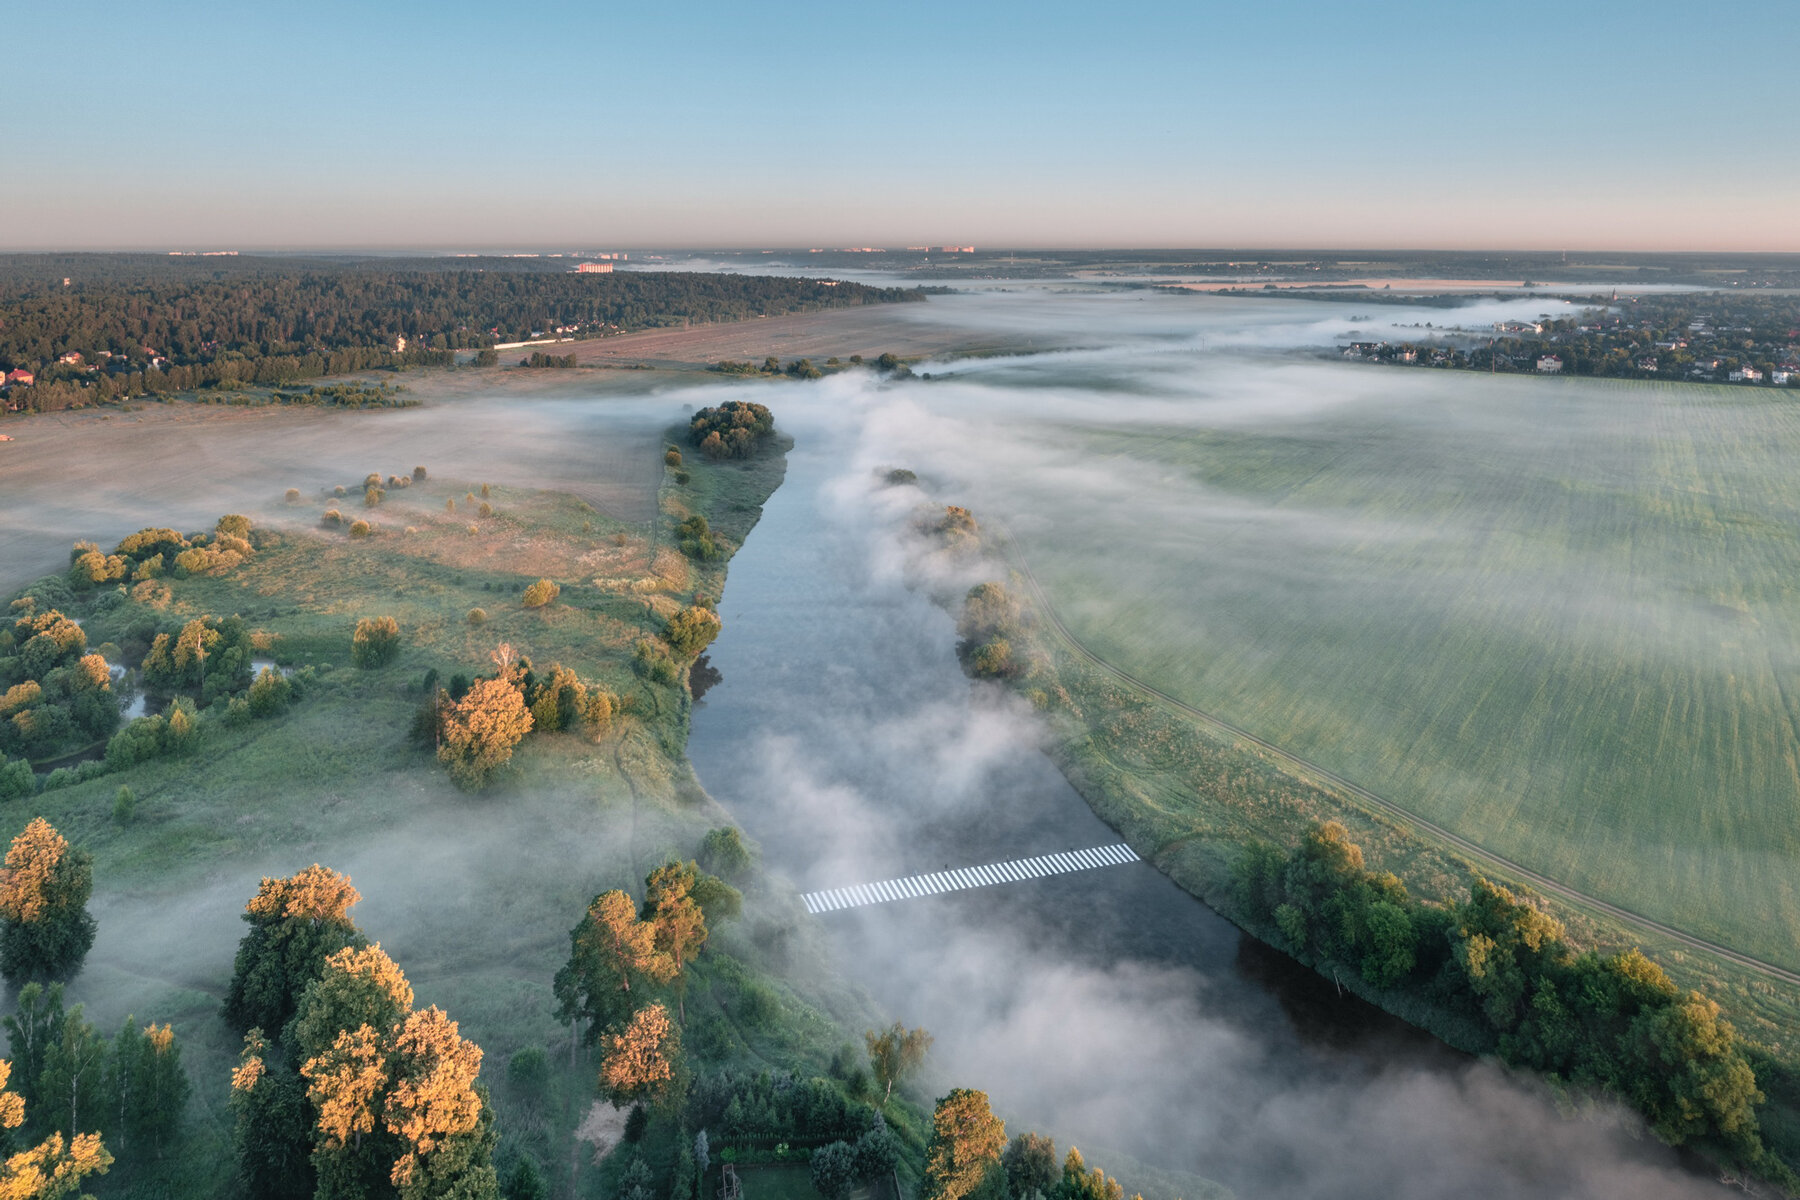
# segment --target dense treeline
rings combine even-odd
[[[1444,907],[1414,900],[1397,876],[1369,871],[1341,825],[1329,822],[1316,826],[1291,854],[1265,844],[1251,844],[1237,865],[1238,896],[1246,916],[1264,937],[1312,965],[1340,974],[1356,974],[1378,989],[1404,987],[1421,993],[1479,1031],[1480,1049],[1578,1086],[1602,1089],[1634,1105],[1670,1144],[1699,1142],[1746,1166],[1765,1171],[1780,1169],[1762,1146],[1754,1107],[1763,1100],[1750,1065],[1717,1004],[1696,992],[1681,992],[1657,965],[1636,950],[1606,956],[1571,945],[1561,924],[1534,903],[1478,876],[1471,881],[1467,899]]]
[[[716,321],[917,298],[914,293],[841,282],[692,273],[622,273],[606,275],[454,269],[378,269],[314,264],[264,272],[243,267],[208,279],[149,273],[142,277],[59,279],[0,272],[0,367],[33,372],[34,383],[15,386],[9,401],[27,411],[44,411],[121,396],[213,386],[273,384],[373,368],[448,363],[450,351],[524,340],[550,329],[588,338],[633,329]]]

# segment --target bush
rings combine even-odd
[[[372,525],[366,520],[357,520],[350,525],[349,536],[354,539],[363,539],[371,536],[373,529]]]
[[[343,519],[339,509],[331,508],[325,511],[321,519],[321,524],[327,528],[334,528],[342,525]]]
[[[24,798],[35,794],[37,790],[37,781],[28,761],[23,758],[0,763],[0,800],[10,800]]]
[[[810,1164],[810,1175],[813,1186],[825,1200],[839,1200],[848,1190],[852,1182],[855,1166],[855,1154],[850,1145],[843,1141],[836,1141],[820,1148],[813,1153]]]
[[[491,518],[494,514],[494,510],[489,502],[485,501],[479,503],[478,515],[483,518]],[[484,492],[486,490],[484,485]]]
[[[398,653],[400,646],[400,634],[397,620],[390,615],[376,618],[364,618],[358,621],[353,635],[352,658],[353,664],[364,669],[381,667],[392,661]]]
[[[285,490],[285,501],[290,504],[297,503],[301,498],[301,493],[299,489],[291,487]]]
[[[380,487],[371,487],[365,490],[364,497],[364,506],[372,508],[379,505],[385,497],[385,493]]]
[[[673,685],[680,680],[680,671],[663,642],[644,639],[636,643],[634,651],[633,669],[641,676],[661,684]]]
[[[258,718],[276,715],[285,708],[290,699],[291,688],[288,680],[277,670],[265,666],[252,683],[247,695],[247,703],[250,714]]]
[[[751,856],[737,828],[728,826],[713,829],[705,836],[699,854],[699,862],[708,872],[728,880],[741,876],[751,863]]]
[[[560,586],[548,578],[541,578],[525,589],[521,600],[526,608],[541,608],[555,601],[560,593]]]
[[[113,812],[113,820],[120,825],[125,825],[131,823],[135,816],[136,800],[135,794],[129,786],[121,785],[116,794]]]
[[[699,655],[718,635],[722,627],[719,617],[708,608],[692,606],[680,610],[670,619],[664,629],[663,636],[679,659],[690,660]]]
[[[418,465],[413,468],[411,475],[414,482],[422,482],[426,480],[428,476],[427,468],[422,465]]]
[[[485,623],[488,618],[488,614],[480,607],[470,609],[466,617],[470,626],[479,626]]]
[[[529,1047],[515,1053],[508,1063],[508,1078],[512,1085],[526,1096],[534,1099],[541,1098],[548,1090],[551,1074],[547,1053],[542,1047]]]
[[[680,467],[683,461],[681,452],[678,448],[671,446],[665,451],[665,464],[670,467]]]

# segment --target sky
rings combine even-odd
[[[1800,251],[1800,137],[1792,116],[1800,16],[1795,0],[1700,6],[1663,0],[1541,2],[1238,0],[809,2],[540,3],[530,8],[407,0],[276,5],[212,0],[20,0],[0,23],[9,83],[0,111],[0,246],[9,249],[363,247],[792,247],[860,245],[1385,247]]]

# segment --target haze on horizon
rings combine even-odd
[[[1800,162],[1787,121],[1800,34],[1791,0],[1756,0],[1711,11],[1659,0],[1634,5],[1525,2],[1499,8],[1393,0],[1352,10],[1315,0],[1249,5],[1209,3],[836,5],[800,0],[746,7],[708,0],[628,11],[554,2],[505,24],[492,6],[403,0],[373,8],[340,0],[285,8],[207,0],[80,0],[10,13],[6,189],[0,201],[0,250],[597,245],[627,246],[1026,245],[1800,251]]]

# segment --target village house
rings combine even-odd
[[[1658,371],[1659,361],[1656,357],[1644,357],[1638,359],[1635,364],[1638,370],[1650,372]]]
[[[30,386],[34,384],[35,378],[33,373],[22,368],[17,368],[6,374],[4,378],[7,385],[17,385]]]
[[[1800,372],[1787,369],[1775,369],[1770,374],[1770,383],[1780,386],[1786,386],[1800,378]]]
[[[1754,366],[1744,365],[1730,372],[1727,379],[1732,382],[1761,382],[1764,374]]]
[[[1541,373],[1556,373],[1562,371],[1563,363],[1559,356],[1551,355],[1539,356],[1536,362],[1536,370]]]

